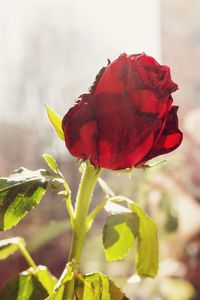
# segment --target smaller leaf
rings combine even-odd
[[[64,140],[64,134],[62,128],[62,120],[61,118],[53,109],[46,105],[46,111],[49,119],[58,136],[60,137],[60,139]]]
[[[69,281],[72,280],[73,276],[74,277],[73,267],[72,269],[72,263],[68,263],[66,266],[66,267],[63,272],[56,286],[55,285],[55,290],[56,290],[63,284],[64,284]]]
[[[132,213],[124,213],[122,214],[118,214],[109,216],[104,227],[103,232],[103,242],[106,258],[109,261],[120,260],[125,257],[132,247],[138,234],[139,222],[137,215]]]
[[[63,293],[67,283],[75,276],[75,294],[73,299],[80,300],[97,300],[101,299],[110,300],[129,300],[121,290],[106,276],[99,272],[83,275],[79,273],[74,274],[71,269],[69,264],[66,272],[63,276],[63,279],[55,286],[57,286],[54,292],[47,298],[44,300],[67,300],[63,297]]]
[[[56,161],[51,155],[47,154],[44,154],[42,155],[48,166],[56,173],[58,173],[58,167]]]
[[[49,294],[52,293],[55,286],[58,280],[57,279],[55,276],[53,276],[47,268],[46,266],[38,266],[36,270],[34,270],[34,274],[42,284],[45,288]]]
[[[67,283],[73,279],[74,275],[74,273],[72,267],[72,263],[68,263],[61,276],[59,280],[56,285],[55,284],[54,290],[49,296],[49,297],[44,300],[65,300],[63,296],[63,294],[66,284]]]
[[[8,282],[3,290],[0,294],[0,300],[15,300],[13,299],[22,300],[44,300],[52,291],[57,279],[48,271],[46,267],[42,266],[38,266],[36,269],[30,268],[12,279]]]
[[[118,214],[125,213],[129,213],[131,212],[138,216],[138,229],[137,238],[138,242],[137,244],[136,259],[136,271],[138,275],[148,277],[155,277],[157,273],[158,269],[158,247],[157,228],[155,223],[143,210],[138,204],[123,196],[114,196],[116,197],[111,197],[106,205],[106,210],[112,213]],[[120,202],[126,202],[128,208],[123,207],[125,206],[110,202],[113,201]],[[115,251],[111,248],[111,254],[106,253],[109,259],[109,255],[111,255],[111,258],[116,255]],[[120,239],[117,240],[120,241]]]
[[[3,240],[0,241],[0,260],[6,259],[9,256],[13,254],[17,251],[19,250],[19,244],[21,244],[25,246],[25,242],[23,238],[19,237],[14,237],[16,238],[11,238]]]
[[[129,204],[129,208],[139,217],[139,235],[137,251],[136,260],[136,270],[138,275],[148,277],[155,277],[157,273],[158,269],[158,247],[157,228],[155,222],[135,203],[131,203],[133,204]]]
[[[44,299],[46,300],[66,300],[64,299],[63,299],[64,285],[60,285],[62,286],[56,291],[54,291],[46,298]]]
[[[108,277],[101,273],[97,272],[89,274],[84,275],[78,274],[76,274],[75,288],[75,292],[76,298],[78,300],[97,300],[101,299],[110,300],[129,300],[125,295]]]

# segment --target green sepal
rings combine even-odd
[[[64,138],[64,134],[62,128],[62,119],[53,109],[46,105],[46,111],[49,119],[53,127],[57,134],[60,139],[65,140]]]
[[[160,161],[152,163],[145,164],[141,166],[135,167],[137,168],[148,169],[153,168],[159,166],[164,166],[165,165],[167,161],[165,160],[161,161]]]

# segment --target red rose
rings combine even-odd
[[[123,169],[143,164],[148,160],[159,155],[167,153],[174,150],[181,144],[182,138],[182,134],[178,127],[177,110],[177,106],[172,106],[173,98],[172,100],[171,93],[177,90],[179,86],[171,80],[170,70],[167,66],[161,65],[153,58],[144,54],[131,55],[121,54],[119,58],[111,63],[100,71],[89,93],[81,95],[73,106],[64,117],[62,122],[66,145],[71,154],[76,157],[82,159],[89,159],[93,165],[110,169]]]

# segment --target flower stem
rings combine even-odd
[[[73,238],[69,257],[69,261],[73,263],[75,274],[78,270],[81,256],[86,236],[87,230],[87,218],[93,192],[97,182],[98,178],[102,171],[97,169],[88,162],[86,162],[86,166],[83,173],[79,187],[76,200],[75,208],[74,225]],[[74,280],[70,281],[65,290],[63,299],[72,299],[74,291]]]

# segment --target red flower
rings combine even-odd
[[[121,54],[119,58],[101,70],[89,92],[80,96],[73,107],[68,111],[63,120],[62,124],[65,137],[66,146],[72,155],[81,159],[89,159],[93,165],[110,169],[123,169],[143,164],[148,160],[159,155],[167,153],[174,150],[181,144],[182,138],[182,134],[178,127],[177,110],[177,106],[172,106],[173,98],[172,100],[171,93],[177,90],[179,86],[171,80],[170,70],[167,66],[161,65],[153,58],[144,54],[131,55]]]

